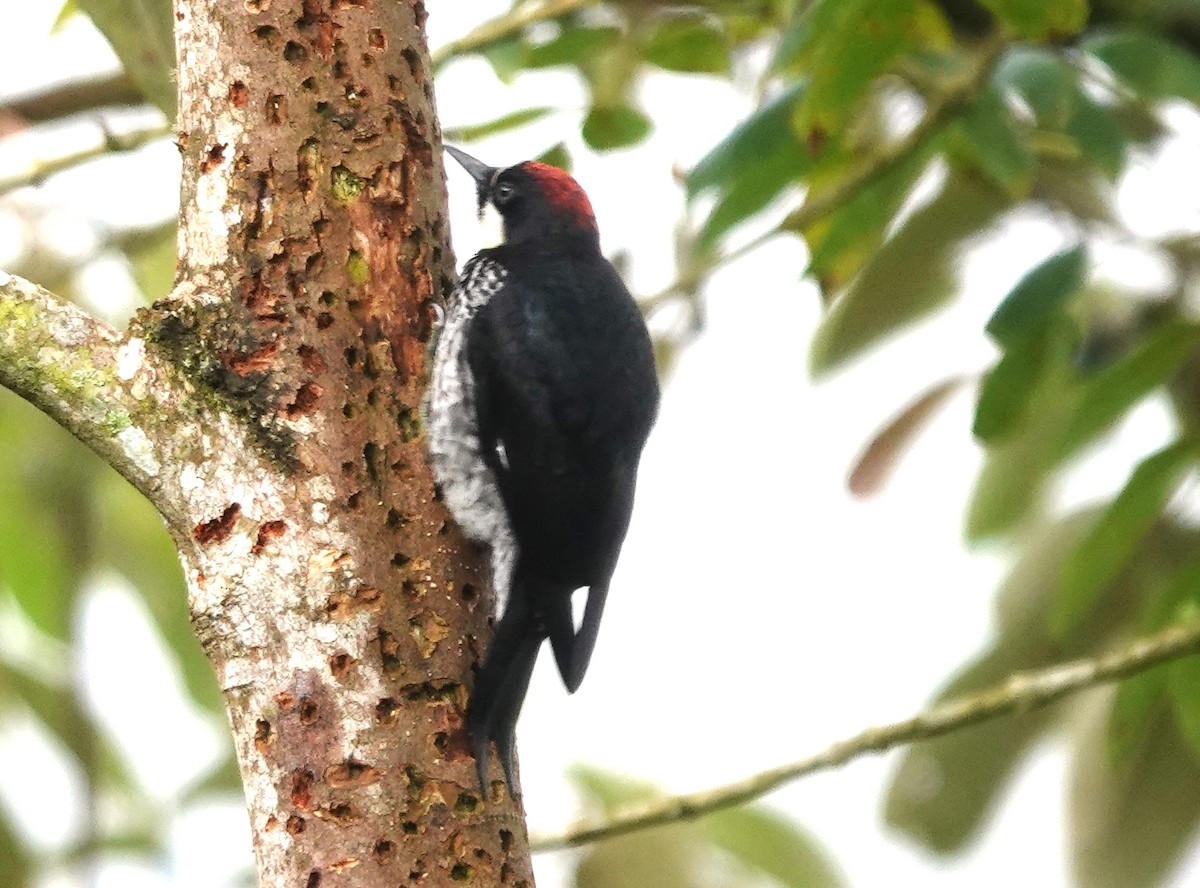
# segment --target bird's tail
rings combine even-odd
[[[495,741],[510,794],[514,789],[513,756],[515,741],[515,727],[544,634],[537,621],[527,596],[515,587],[506,609],[497,626],[486,655],[477,675],[468,706],[466,722],[481,789],[486,799],[488,792],[488,742]]]
[[[547,629],[560,676],[569,693],[574,693],[581,684],[589,664],[595,645],[608,589],[607,579],[603,584],[595,584],[589,588],[582,623],[577,633],[574,629],[570,592],[563,596],[555,596],[546,617]]]
[[[523,703],[542,640],[549,637],[558,670],[568,691],[574,694],[582,681],[594,648],[607,592],[607,581],[590,587],[580,630],[575,633],[571,603],[572,589],[558,586],[525,575],[518,564],[507,606],[497,626],[483,663],[477,674],[467,713],[467,726],[482,791],[487,796],[488,742],[495,741],[510,793],[514,790],[513,762],[516,723]]]

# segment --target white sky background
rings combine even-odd
[[[801,757],[860,729],[905,716],[926,702],[935,688],[988,638],[993,594],[1007,562],[1001,553],[968,552],[960,542],[964,500],[981,460],[969,434],[973,396],[962,393],[932,425],[882,496],[863,504],[845,493],[846,472],[866,439],[900,404],[949,373],[985,368],[993,357],[982,323],[1022,270],[1060,244],[1063,236],[1042,220],[1009,224],[966,273],[966,298],[950,311],[815,387],[807,379],[805,353],[820,313],[815,288],[797,279],[806,261],[799,241],[779,240],[715,275],[706,290],[707,329],[685,353],[667,385],[660,419],[643,460],[638,503],[588,680],[573,698],[563,693],[548,657],[538,667],[519,728],[519,755],[532,831],[558,832],[578,811],[564,771],[576,760],[655,780],[673,791],[695,790]],[[492,165],[519,162],[565,137],[599,217],[605,250],[631,253],[631,289],[653,293],[672,279],[672,230],[683,204],[671,165],[688,168],[751,109],[748,100],[720,80],[653,75],[640,94],[657,130],[647,145],[598,157],[583,150],[577,133],[585,95],[574,77],[557,72],[530,73],[506,88],[478,58],[448,67],[436,85],[443,126],[473,123],[530,105],[554,104],[570,110],[517,133],[466,147]],[[1051,745],[1027,763],[979,845],[949,863],[928,856],[881,826],[881,792],[897,756],[876,757],[791,785],[768,799],[824,840],[855,886],[1065,886],[1064,749]],[[99,586],[85,615],[89,630],[83,659],[89,697],[155,797],[164,802],[212,761],[222,727],[200,719],[181,698],[180,684],[133,598],[115,582]],[[14,200],[40,210],[56,241],[84,253],[102,228],[161,220],[175,210],[177,163],[173,146],[162,145],[80,170]],[[248,859],[244,813],[233,803],[193,809],[175,826],[174,859],[161,864],[121,863],[100,872],[99,888],[191,888],[227,884]],[[83,19],[47,38],[58,3],[8,3],[0,14],[5,50],[0,56],[0,95],[116,65],[107,47]],[[64,844],[83,816],[70,778],[43,780],[63,769],[62,759],[30,725],[0,727],[0,761],[26,764],[0,769],[0,803],[21,810],[30,838],[49,851]],[[1060,501],[1076,503],[1119,489],[1136,459],[1168,440],[1171,428],[1161,405],[1148,404],[1062,486]],[[1121,201],[1134,225],[1162,226],[1165,206],[1200,206],[1194,169],[1200,138],[1194,117],[1181,116],[1166,176],[1132,172]],[[469,5],[430,3],[430,43],[437,47],[508,5],[490,0]],[[98,138],[95,127],[82,126],[0,147],[0,170]],[[449,171],[454,239],[460,262],[478,247],[472,184],[456,167]],[[102,307],[120,313],[134,291],[122,264],[106,259],[85,274]],[[535,859],[541,888],[560,886],[570,857],[552,854]],[[16,227],[0,208],[0,263],[13,254]],[[163,662],[159,670],[122,671],[147,657]],[[1106,274],[1134,273],[1116,257],[1101,266]],[[1200,878],[1200,860],[1194,858],[1177,884]]]

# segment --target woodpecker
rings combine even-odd
[[[469,698],[466,725],[482,791],[487,795],[488,743],[493,740],[511,793],[516,723],[542,641],[548,637],[559,673],[569,694],[579,688],[593,651],[610,582],[629,523],[640,456],[658,409],[659,394],[651,342],[638,308],[613,266],[601,254],[596,219],[586,194],[570,175],[537,161],[496,169],[449,145],[446,149],[475,180],[480,218],[494,210],[502,222],[502,243],[482,250],[467,262],[450,300],[434,352],[427,409],[428,444],[435,476],[452,516],[469,537],[490,547],[493,583],[500,615]],[[588,590],[581,623],[576,632],[571,596],[580,589]]]

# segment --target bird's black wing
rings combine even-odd
[[[477,314],[468,333],[467,351],[473,379],[481,451],[497,479],[518,547],[509,603],[479,673],[468,719],[476,748],[494,738],[504,757],[528,681],[530,641],[549,637],[561,677],[571,692],[579,686],[594,646],[608,586],[631,511],[637,460],[658,403],[649,340],[637,309],[607,262],[597,256],[597,267],[582,270],[575,263],[555,275],[553,264],[539,263],[540,278],[533,280],[510,267],[503,286]],[[576,635],[571,612],[571,593],[585,585],[590,590],[582,626]],[[616,305],[596,305],[594,300],[610,292],[625,297]]]
[[[651,344],[637,308],[607,261],[598,256],[590,266],[564,263],[559,275],[553,263],[540,263],[536,279],[511,269],[500,291],[479,311],[469,332],[467,350],[477,394],[476,406],[481,448],[497,477],[513,529],[530,567],[553,582],[587,586],[602,577],[625,534],[637,462],[658,403]]]

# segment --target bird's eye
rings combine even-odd
[[[510,183],[500,183],[495,188],[493,192],[493,200],[498,207],[507,203],[512,199],[515,194],[515,189]]]

